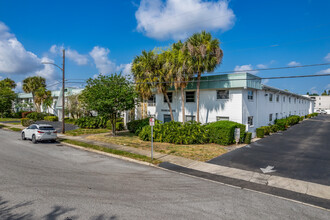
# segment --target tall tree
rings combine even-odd
[[[4,117],[5,113],[10,113],[12,109],[13,105],[13,101],[16,99],[16,95],[14,91],[13,90],[15,87],[16,86],[15,82],[11,80],[12,83],[8,83],[8,77],[7,79],[1,80],[0,81],[0,116],[1,118]],[[15,86],[13,86],[14,84]]]
[[[51,95],[51,91],[47,90],[45,87],[41,87],[35,91],[35,95],[34,100],[37,112],[41,112],[41,106],[45,103],[49,104],[52,103],[53,99]]]
[[[134,88],[130,82],[124,77],[120,74],[113,74],[108,76],[100,75],[94,79],[91,78],[87,80],[87,84],[81,95],[81,100],[85,103],[88,110],[92,110],[97,112],[100,115],[106,116],[110,119],[112,126],[112,131],[113,135],[116,135],[116,120],[120,115],[124,111],[128,111],[135,107],[136,95]]]
[[[220,43],[218,39],[213,39],[211,34],[204,31],[200,32],[202,33],[197,33],[192,35],[187,41],[187,46],[192,60],[191,64],[195,74],[197,74],[197,113],[196,118],[199,123],[199,119],[200,87],[200,83],[201,75],[206,72],[211,72],[221,63],[223,56],[223,52],[220,47]]]
[[[36,97],[35,95],[37,91],[38,90],[42,88],[46,88],[46,82],[45,78],[39,76],[35,76],[33,77],[29,77],[23,80],[23,91],[27,93],[32,93],[32,95],[34,106],[36,110],[36,111],[40,111],[40,107],[39,109],[37,108]]]
[[[16,85],[15,81],[14,81],[9,78],[6,78],[0,81],[0,87],[8,87],[12,89],[15,89],[16,87]]]
[[[189,81],[192,79],[193,75],[193,70],[191,67],[190,62],[190,58],[186,44],[184,44],[180,41],[178,42],[173,44],[171,49],[170,64],[170,75],[173,76],[175,89],[176,89],[180,88],[181,92],[181,102],[182,122],[185,123],[185,95],[184,90],[187,86]]]
[[[142,53],[140,56],[136,56],[133,61],[132,66],[132,71],[136,85],[135,87],[142,101],[142,117],[144,116],[144,112],[146,111],[143,106],[145,101],[149,99],[152,94],[152,84],[151,80],[155,70],[156,66],[156,56],[153,51],[142,51]]]
[[[323,96],[327,96],[328,95],[326,90],[324,90],[324,92],[320,95]]]

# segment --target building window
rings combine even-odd
[[[279,95],[276,95],[276,101],[279,102]]]
[[[191,115],[189,116],[188,114],[186,117],[186,121],[195,121],[195,116]]]
[[[248,94],[248,100],[253,100],[253,91],[250,91],[249,89]]]
[[[296,98],[294,98],[294,104],[296,104]]]
[[[216,121],[229,121],[229,117],[217,116],[216,117]]]
[[[216,91],[217,93],[217,99],[229,99],[229,90],[218,90]]]
[[[275,114],[275,119],[278,119],[278,113]]]
[[[170,122],[171,120],[171,115],[167,114],[164,114],[163,117],[163,122],[165,123],[166,122]]]
[[[318,104],[321,105],[321,103]]]
[[[193,91],[191,92],[186,92],[186,102],[195,102],[195,92]]]
[[[285,96],[283,96],[283,102],[285,102]]]
[[[271,122],[273,118],[272,119],[273,115],[274,114],[269,114],[269,121]]]
[[[253,126],[253,116],[249,116],[248,119],[248,124],[249,126]]]
[[[152,95],[148,100],[148,106],[156,106],[156,95]]]
[[[273,100],[273,94],[270,93],[269,96],[269,101],[272,102]]]
[[[289,97],[289,103],[291,103],[291,97]]]
[[[172,92],[168,92],[167,95],[169,99],[170,103],[172,103],[173,93]],[[166,100],[165,94],[164,96],[164,103],[168,102]]]

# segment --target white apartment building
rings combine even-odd
[[[202,77],[200,88],[200,122],[205,123],[214,122],[220,120],[228,120],[237,122],[246,125],[246,130],[250,132],[255,136],[255,129],[273,123],[275,119],[285,118],[291,115],[296,115],[303,116],[313,112],[313,102],[310,98],[261,84],[261,79],[254,75],[247,73],[236,73],[238,74],[215,75]],[[154,116],[159,120],[166,122],[171,120],[168,105],[162,94],[155,94],[148,102],[148,114]],[[196,81],[188,85],[185,91],[185,111],[186,121],[192,120],[196,120]],[[168,94],[171,104],[175,121],[182,121],[181,98],[181,94],[180,90],[170,90]]]
[[[329,112],[330,108],[330,96],[309,96],[313,101],[314,99],[314,111],[317,110],[328,110]]]

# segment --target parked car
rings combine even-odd
[[[53,126],[45,124],[33,124],[28,127],[22,130],[21,135],[22,140],[31,139],[33,143],[37,143],[39,141],[48,141],[55,142],[57,137],[57,132],[54,128]]]
[[[323,114],[327,114],[327,111],[323,110],[322,109],[320,113]]]

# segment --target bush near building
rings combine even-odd
[[[149,118],[150,120],[149,116],[148,118],[138,120],[134,120],[130,122],[127,123],[127,128],[130,132],[135,134],[138,135],[142,131],[143,127],[149,125]],[[160,123],[160,121],[158,120],[154,120],[158,123]]]
[[[162,123],[156,122],[154,127],[154,131],[153,136],[155,142],[164,142],[178,144],[197,144],[214,143],[222,145],[229,145],[235,142],[234,132],[235,134],[235,128],[241,128],[240,138],[240,142],[244,142],[245,132],[245,125],[240,124],[235,122],[227,121],[220,121],[204,125],[194,122],[186,122],[185,124],[178,122],[170,121],[172,122]],[[145,125],[139,135],[140,140],[149,141],[151,140],[151,128],[149,125]]]
[[[257,128],[256,131],[256,136],[259,138],[263,138],[264,136],[264,130],[261,126],[260,128]]]
[[[23,112],[22,113],[21,118],[27,118],[27,115],[33,112],[34,111],[25,111]]]
[[[26,117],[35,121],[42,120],[44,120],[45,115],[44,114],[44,113],[33,112],[28,114],[27,115]]]
[[[28,127],[29,126],[34,123],[35,123],[35,121],[31,119],[27,118],[22,118],[21,121],[22,126]]]
[[[49,121],[58,121],[58,117],[56,116],[46,116],[45,115],[44,120]]]
[[[74,124],[81,128],[92,129],[105,128],[112,129],[112,126],[110,120],[109,121],[108,117],[102,116],[92,116],[94,117],[89,116],[87,117],[83,117],[76,120],[75,120]],[[124,125],[123,118],[117,118],[116,121],[116,130],[120,131],[125,129]]]
[[[252,137],[252,133],[251,132],[247,132],[244,139],[244,143],[246,144],[250,144],[251,142]]]

